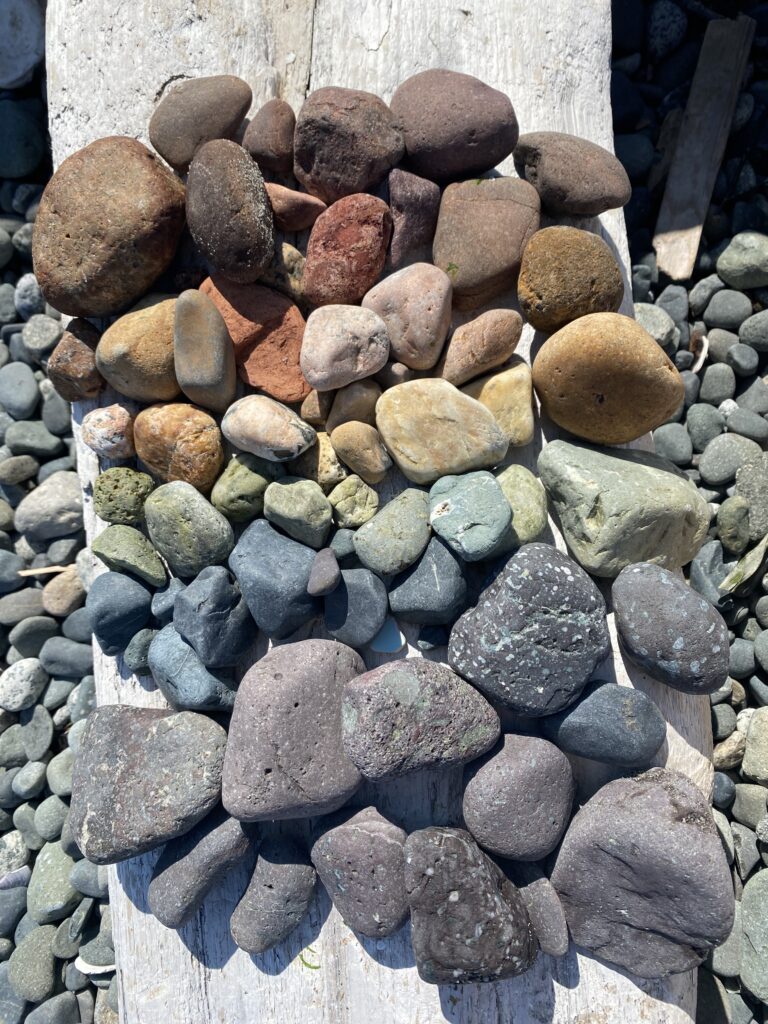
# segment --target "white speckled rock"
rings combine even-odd
[[[18,712],[31,707],[38,698],[47,684],[49,677],[38,658],[23,658],[8,667],[0,676],[0,707],[9,712]]]

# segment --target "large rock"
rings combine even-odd
[[[180,403],[154,405],[141,411],[136,418],[134,425],[134,441],[137,456],[157,479],[166,482],[177,480],[185,481],[206,494],[211,489],[221,469],[224,459],[221,433],[217,424],[211,415],[191,405]]]
[[[174,299],[166,299],[135,310],[118,319],[102,336],[96,348],[96,365],[103,378],[120,394],[145,403],[170,401],[180,393],[174,369],[174,316],[176,303]]]
[[[566,542],[577,561],[593,575],[614,577],[626,566],[634,562],[649,561],[669,569],[678,568],[691,560],[706,538],[710,520],[710,509],[693,483],[666,460],[652,453],[638,450],[607,450],[556,440],[547,445],[538,458],[539,473],[559,519]]]
[[[173,481],[155,489],[145,501],[144,510],[149,536],[154,546],[163,556],[174,573],[183,577],[195,576],[207,566],[223,562],[228,556],[234,544],[234,535],[229,523],[191,484],[181,481]]]

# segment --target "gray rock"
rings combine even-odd
[[[43,925],[32,930],[18,943],[8,962],[8,982],[18,997],[34,1003],[40,1003],[54,994],[56,982],[55,959],[52,950],[52,943],[57,929],[52,925]]]
[[[399,168],[395,168],[388,175],[389,201],[393,224],[389,253],[389,260],[394,271],[417,262],[432,261],[432,241],[434,237],[440,202],[440,188],[435,183]]]
[[[306,592],[313,597],[324,596],[333,592],[341,581],[341,574],[336,556],[332,548],[322,548],[316,555],[313,561]]]
[[[740,974],[742,983],[748,992],[765,1003],[768,997],[768,873],[760,870],[744,886],[741,903],[743,934],[741,967]]]
[[[324,613],[326,629],[335,640],[356,648],[364,646],[375,638],[385,621],[388,608],[387,591],[383,582],[375,573],[365,568],[342,569],[339,585],[324,598]]]
[[[106,868],[95,864],[84,858],[73,865],[70,874],[70,883],[80,894],[90,897],[101,899],[108,897],[108,884]]]
[[[723,289],[713,295],[703,313],[704,323],[710,328],[721,328],[729,330],[737,330],[745,320],[752,315],[752,304],[749,298],[743,292],[727,289]]]
[[[569,939],[565,915],[557,893],[547,877],[536,864],[521,862],[506,861],[503,865],[504,872],[516,886],[526,908],[534,934],[543,953],[555,957],[563,956],[568,951]]]
[[[721,977],[730,978],[738,977],[741,969],[743,936],[742,913],[741,904],[738,900],[735,904],[734,922],[731,932],[722,944],[711,951],[707,959],[707,966],[716,974]]]
[[[49,787],[54,794],[60,796],[70,796],[72,791],[72,778],[74,755],[72,749],[67,748],[53,757],[47,767],[47,782]]]
[[[419,561],[394,579],[389,589],[389,603],[391,611],[400,620],[422,624],[451,624],[466,606],[467,588],[459,559],[440,537],[433,536]]]
[[[735,495],[746,500],[749,506],[749,540],[754,543],[762,539],[768,531],[768,453],[762,453],[759,457],[737,471],[736,476]]]
[[[679,466],[687,466],[691,461],[693,450],[693,445],[689,432],[683,424],[677,423],[667,423],[653,431],[653,440],[656,453],[662,457]]]
[[[51,433],[42,421],[28,420],[13,423],[6,428],[5,435],[5,443],[10,450],[12,455],[31,455],[43,462],[62,453],[63,447],[62,440]]]
[[[768,790],[763,786],[745,783],[738,783],[734,787],[731,815],[737,821],[755,830],[760,822],[766,816],[766,803],[768,796]]]
[[[19,712],[31,707],[38,699],[48,683],[49,677],[40,660],[36,658],[23,658],[11,665],[0,675],[0,707],[9,712]]]
[[[60,321],[54,319],[42,313],[32,315],[24,325],[22,331],[22,343],[29,354],[36,362],[40,362],[53,350],[63,334],[64,329]]]
[[[149,538],[156,549],[166,560],[173,573],[185,578],[193,577],[208,566],[224,562],[232,550],[234,537],[231,525],[191,484],[178,480],[157,487],[147,498],[144,504],[144,510]]]
[[[768,310],[764,309],[743,321],[739,329],[739,340],[744,344],[749,345],[759,353],[768,352]]]
[[[23,620],[12,629],[9,635],[9,640],[16,650],[25,658],[37,658],[43,645],[49,638],[58,634],[59,625],[53,618],[46,616],[33,616]]]
[[[748,345],[737,343],[730,349],[726,355],[726,363],[732,367],[737,377],[744,378],[753,376],[757,372],[759,361],[759,356],[757,352]]]
[[[731,433],[735,433],[748,438],[763,446],[768,442],[768,422],[760,415],[747,409],[737,408],[727,417],[727,430]]]
[[[736,713],[730,705],[726,704],[719,704],[712,708],[712,722],[713,740],[718,741],[726,739],[736,729]]]
[[[27,1000],[17,995],[9,981],[9,973],[10,967],[8,963],[0,963],[0,1021],[4,1024],[20,1024],[26,1018]]]
[[[430,535],[429,516],[429,503],[427,494],[414,488],[408,488],[388,503],[354,534],[354,546],[356,554],[365,567],[380,575],[392,575],[403,571],[417,560],[428,544]]]
[[[46,763],[39,761],[30,761],[25,765],[21,767],[12,784],[12,790],[17,796],[24,800],[32,799],[40,793],[45,784],[46,778]]]
[[[705,368],[701,381],[701,385],[698,398],[701,403],[708,403],[718,407],[723,401],[733,397],[736,389],[736,378],[733,368],[724,363],[712,363]]]
[[[736,396],[736,401],[741,408],[746,408],[763,415],[768,412],[768,387],[760,376],[758,377],[746,388]]]
[[[704,311],[713,295],[725,287],[725,283],[719,278],[717,274],[711,274],[698,282],[691,290],[689,294],[689,299],[691,314],[695,317],[700,317]]]
[[[7,938],[12,936],[21,918],[26,911],[26,902],[27,898],[26,887],[16,887],[16,888],[0,890],[0,937]]]
[[[38,404],[40,397],[37,381],[32,370],[28,365],[18,362],[11,362],[0,368],[0,402],[6,411],[16,420],[25,420],[31,418]]]
[[[430,523],[434,531],[465,561],[477,561],[490,558],[509,545],[508,537],[512,520],[512,509],[501,487],[492,473],[485,470],[456,476],[442,477],[432,485],[429,494]]]
[[[634,310],[635,319],[657,342],[662,348],[668,351],[674,347],[676,329],[674,321],[664,309],[653,304],[645,303],[634,303]]]
[[[755,231],[746,231],[735,234],[717,260],[717,275],[733,288],[740,289],[760,288],[768,285],[768,236]]]
[[[91,644],[79,643],[61,636],[53,636],[46,641],[39,654],[39,660],[45,670],[52,676],[79,679],[93,671],[93,650]]]
[[[752,675],[755,670],[755,658],[754,643],[742,638],[736,638],[731,645],[729,653],[728,673],[733,678],[738,680],[745,679]]]
[[[710,363],[726,363],[728,352],[734,345],[738,344],[739,339],[737,334],[717,328],[713,328],[708,334],[709,346],[708,356]]]
[[[184,590],[186,585],[177,578],[171,578],[166,586],[156,591],[152,597],[151,606],[151,612],[161,625],[166,625],[172,620],[175,601],[177,596]]]
[[[731,822],[731,828],[734,845],[734,859],[738,873],[742,881],[746,880],[760,860],[760,855],[758,851],[756,835],[752,830],[737,822]]]
[[[39,1006],[26,1017],[27,1024],[80,1024],[81,1018],[78,1001],[73,993],[67,991],[54,996]]]
[[[97,577],[93,582],[86,598],[86,607],[90,615],[94,634],[105,654],[113,655],[125,650],[133,636],[146,625],[150,618],[151,602],[151,591],[140,582],[120,573],[108,572]]]
[[[226,568],[222,566],[210,566],[205,569],[178,595],[174,604],[173,624],[175,629],[194,650],[203,664],[208,667],[232,666],[240,660],[256,637],[256,626],[238,586],[232,583]]]
[[[79,478],[75,472],[55,472],[19,503],[15,515],[15,528],[31,541],[43,541],[66,535],[82,529],[82,498]]]
[[[734,480],[739,469],[761,457],[762,451],[759,444],[738,434],[726,433],[713,438],[707,445],[701,457],[698,467],[703,481],[713,487],[721,487],[729,484]]]
[[[81,895],[71,884],[68,878],[75,863],[64,851],[59,843],[47,843],[38,854],[33,869],[28,889],[28,911],[33,920],[42,925],[56,922],[69,915],[80,902]]]
[[[149,659],[149,650],[153,640],[158,635],[158,631],[151,628],[143,628],[134,634],[123,653],[123,659],[126,669],[134,675],[145,675],[150,674]]]

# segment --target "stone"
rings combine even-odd
[[[276,243],[273,259],[262,275],[262,280],[266,286],[283,294],[292,301],[303,307],[307,305],[304,293],[303,278],[306,261],[305,256],[297,249],[286,241]]]
[[[638,450],[606,450],[555,440],[544,449],[538,459],[539,474],[558,517],[568,547],[580,565],[596,576],[615,577],[624,567],[635,562],[649,561],[668,569],[675,569],[688,563],[706,539],[711,511],[693,483],[668,462],[651,453]]]
[[[296,119],[290,104],[280,98],[273,98],[261,107],[251,119],[243,136],[242,145],[251,156],[259,165],[261,169],[283,175],[291,173],[293,169],[293,148]]]
[[[15,713],[32,707],[41,695],[49,680],[49,676],[38,657],[26,657],[19,660],[5,669],[0,675],[0,707],[7,711]]]
[[[569,940],[566,920],[559,898],[550,881],[537,865],[523,862],[509,862],[504,863],[504,872],[516,886],[528,913],[534,935],[543,954],[560,958],[568,952]]]
[[[345,804],[360,785],[360,774],[342,750],[340,706],[344,684],[363,670],[363,662],[353,650],[328,640],[306,640],[274,648],[247,672],[240,685],[231,720],[224,767],[222,800],[227,811],[241,820],[278,820],[327,814]]]
[[[399,85],[392,97],[391,110],[401,125],[405,144],[405,162],[408,170],[435,181],[478,175],[493,168],[512,152],[518,138],[518,124],[512,104],[507,96],[473,76],[446,69],[434,68],[412,75]]]
[[[532,236],[539,228],[540,204],[536,190],[526,182],[516,178],[498,177],[450,184],[443,193],[433,244],[433,262],[448,275],[453,285],[454,305],[460,309],[475,309],[515,286],[524,249]]]
[[[396,271],[414,263],[431,260],[432,244],[438,217],[441,193],[438,184],[398,167],[389,172],[388,180],[389,202],[393,228],[388,257],[392,269]]]
[[[78,1024],[82,1019],[77,998],[72,992],[63,992],[47,1000],[28,1015],[27,1019],[33,1024]]]
[[[653,430],[654,449],[658,455],[681,467],[685,467],[691,463],[693,452],[693,445],[689,434],[685,426],[680,423],[665,423]]]
[[[348,476],[335,486],[328,495],[328,500],[332,507],[334,519],[337,525],[343,528],[356,529],[367,522],[376,514],[379,504],[379,495],[357,475],[353,474]]]
[[[712,758],[713,765],[718,772],[740,767],[746,747],[746,735],[736,730],[725,740],[715,745]]]
[[[228,680],[218,677],[207,669],[192,646],[183,639],[172,625],[167,625],[152,637],[147,656],[148,667],[160,691],[171,706],[177,710],[230,712],[233,706],[235,697],[234,684]]]
[[[348,421],[335,428],[329,438],[336,454],[350,470],[367,484],[374,484],[382,481],[392,465],[392,460],[383,445],[378,430],[369,424],[357,421]]]
[[[755,830],[766,814],[766,801],[768,797],[768,793],[764,787],[757,785],[738,783],[733,788],[733,795],[731,813],[735,820]],[[718,707],[728,707],[728,705],[718,705]]]
[[[703,961],[710,949],[725,940],[731,930],[734,913],[733,885],[708,804],[699,789],[681,773],[655,768],[638,777],[609,782],[576,813],[560,848],[551,880],[560,897],[573,940],[585,948],[599,951],[600,958],[646,978],[658,978],[690,969]],[[670,898],[675,900],[676,914],[669,916]]]
[[[297,457],[314,444],[317,436],[315,430],[303,421],[288,407],[264,395],[247,395],[230,406],[221,423],[222,434],[238,448],[272,462],[283,462]]]
[[[25,350],[35,361],[40,362],[53,350],[63,333],[63,327],[59,321],[44,314],[33,314],[22,328],[22,343]]]
[[[176,299],[163,299],[125,314],[105,331],[98,343],[95,355],[97,369],[108,384],[121,394],[144,403],[170,401],[179,395],[179,387],[174,370],[173,330]]]
[[[181,293],[176,302],[174,325],[174,371],[181,390],[190,401],[218,413],[223,413],[236,397],[236,372],[233,345],[223,318],[212,299],[203,292],[190,289]]]
[[[433,535],[420,560],[395,578],[389,588],[389,602],[392,613],[400,620],[428,625],[451,624],[466,607],[467,587],[459,559],[441,538]]]
[[[156,151],[179,173],[186,173],[198,147],[211,140],[232,138],[241,124],[251,104],[252,92],[247,83],[234,75],[218,75],[188,79],[177,83],[162,96],[149,122],[149,138]]]
[[[52,434],[47,428],[43,422],[37,421],[12,422],[5,431],[5,445],[13,456],[28,454],[44,461],[60,454],[63,447],[61,439]]]
[[[7,979],[11,989],[18,999],[36,1003],[40,1003],[54,995],[56,983],[56,965],[51,945],[57,929],[54,925],[44,925],[33,929],[17,944],[8,962]]]
[[[108,459],[130,459],[137,453],[134,444],[134,414],[127,406],[116,403],[109,406],[93,409],[83,417],[81,425],[81,437],[84,443],[99,456]]]
[[[365,194],[346,195],[332,204],[314,223],[308,243],[303,278],[304,294],[308,302],[318,307],[331,304],[354,305],[374,286],[382,271],[392,230],[392,219],[387,205],[379,198]]]
[[[145,501],[144,510],[149,537],[154,547],[163,557],[174,574],[187,578],[195,576],[207,566],[224,562],[234,546],[234,535],[229,523],[192,485],[183,481],[174,481],[157,487]]]
[[[286,476],[269,484],[264,495],[264,515],[266,519],[278,526],[291,537],[300,542],[318,550],[324,546],[331,526],[332,516],[332,508],[321,487],[315,481],[292,476]]]
[[[183,592],[187,585],[179,579],[172,576],[167,585],[156,591],[152,598],[151,607],[152,614],[162,626],[172,621],[175,601],[179,594]]]
[[[165,568],[157,553],[145,536],[133,527],[122,525],[111,525],[92,541],[91,550],[108,568],[117,572],[128,572],[154,587],[161,587],[166,581],[167,577]]]
[[[184,224],[184,185],[136,139],[115,136],[95,141],[67,158],[59,167],[43,193],[35,223],[33,255],[36,276],[48,302],[58,311],[75,316],[103,316],[115,313],[142,296],[171,262]]]
[[[392,359],[414,369],[429,369],[437,363],[450,326],[452,290],[451,280],[445,272],[426,262],[413,264],[395,272],[373,287],[362,299],[362,305],[378,314],[384,322],[389,339]]]
[[[768,998],[768,981],[765,970],[765,959],[768,954],[768,933],[766,912],[766,901],[768,897],[768,876],[762,871],[758,871],[745,885],[741,902],[741,916],[743,931],[741,951],[740,975],[742,983],[751,994],[762,1001]]]
[[[458,386],[506,362],[514,351],[520,339],[522,324],[521,316],[512,310],[488,310],[475,319],[456,328],[446,345],[436,371],[437,375]]]
[[[430,526],[464,561],[473,562],[491,558],[501,550],[509,532],[512,520],[512,510],[497,480],[490,472],[481,471],[458,476],[445,476],[434,483],[429,493]]]
[[[415,488],[407,488],[390,501],[356,532],[354,540],[355,552],[363,565],[380,575],[386,576],[401,572],[417,560],[428,544],[430,535],[429,514],[429,502],[426,493]]]
[[[409,912],[405,888],[405,831],[383,816],[373,807],[367,807],[339,822],[331,820],[313,844],[311,850],[312,862],[333,903],[347,926],[358,933],[371,938],[382,938],[393,934],[404,924]]]
[[[718,276],[730,287],[741,290],[765,287],[768,283],[768,236],[755,231],[746,231],[733,235],[727,246],[717,259],[716,267]]]
[[[173,609],[173,627],[191,647],[206,667],[218,667],[234,665],[243,657],[256,635],[256,628],[239,587],[231,582],[229,574],[224,566],[209,566],[201,571],[176,598]]]
[[[86,858],[98,864],[114,863],[139,854],[187,832],[219,802],[226,732],[207,715],[114,705],[97,708],[90,715],[78,758],[75,762],[70,820],[73,835]]]
[[[300,232],[311,228],[318,216],[327,209],[326,203],[314,196],[285,187],[276,183],[266,182],[265,186],[272,210],[276,229],[285,232]]]
[[[746,880],[760,860],[755,833],[739,823],[733,821],[730,826],[733,836],[735,865],[741,881]]]
[[[674,352],[679,334],[674,322],[667,312],[659,306],[649,303],[634,303],[634,316],[636,321],[664,351],[670,354]]]
[[[217,275],[204,281],[199,290],[212,300],[222,317],[232,342],[239,376],[250,387],[257,388],[279,401],[291,403],[302,401],[311,390],[301,372],[299,359],[305,326],[304,319],[299,309],[290,298],[273,289],[258,285],[242,285]]]
[[[166,928],[178,928],[192,919],[215,884],[244,860],[251,848],[250,835],[241,822],[227,815],[222,809],[218,809],[194,827],[191,831],[167,844],[154,867],[147,891],[147,900],[152,913]]]
[[[45,585],[42,592],[42,607],[48,614],[60,617],[67,616],[82,605],[86,595],[84,587],[76,566],[68,566]]]
[[[538,351],[532,367],[533,382],[544,413],[558,425],[579,437],[599,444],[619,444],[634,440],[667,420],[683,401],[684,389],[680,374],[655,341],[629,317],[614,313],[595,313],[578,319],[551,336]],[[567,389],[561,382],[568,379]]]
[[[307,593],[313,597],[324,596],[334,591],[341,581],[341,574],[336,556],[331,548],[326,547],[320,550],[314,558],[307,587]]]
[[[532,184],[540,195],[542,207],[550,214],[577,216],[596,216],[609,209],[626,206],[632,191],[628,176],[618,159],[607,150],[588,140],[561,132],[539,131],[520,136],[514,151],[515,166],[521,177]]]
[[[238,582],[251,614],[259,629],[272,639],[280,639],[288,636],[319,613],[318,603],[306,593],[314,557],[313,550],[279,534],[266,520],[258,519],[244,531],[229,557],[229,567]]]
[[[739,328],[738,338],[741,343],[749,345],[759,353],[768,352],[768,310],[762,310],[743,321]]]
[[[452,628],[448,656],[450,666],[489,697],[531,718],[554,713],[575,702],[595,668],[608,655],[609,643],[603,599],[592,581],[574,562],[549,544],[527,544],[508,560],[491,584],[481,594],[476,607],[465,612]]]
[[[264,493],[271,482],[283,476],[285,472],[282,463],[270,462],[255,455],[243,452],[232,456],[213,488],[210,499],[215,508],[233,522],[247,522],[263,514]]]
[[[334,639],[351,647],[360,648],[374,640],[384,624],[388,609],[386,586],[377,575],[365,568],[342,568],[340,583],[324,600],[324,612],[325,628]]]
[[[54,473],[21,500],[15,511],[14,528],[31,542],[46,541],[77,532],[83,527],[82,498],[79,479],[75,472],[60,471]]]
[[[465,824],[477,843],[493,854],[518,861],[535,861],[543,859],[557,846],[569,822],[575,791],[573,775],[568,759],[553,743],[535,736],[506,734],[500,744],[487,757],[466,769],[462,808]]]
[[[25,569],[26,565],[25,561],[21,556],[9,551],[0,551],[0,593],[7,593],[20,589],[24,581],[24,577],[21,577],[17,574]],[[0,462],[0,466],[4,465]]]
[[[205,494],[209,491],[219,474],[224,461],[224,454],[220,430],[214,418],[206,412],[186,403],[155,404],[137,414],[134,426],[134,438],[137,455],[153,476],[164,482],[184,481]]]
[[[75,863],[62,848],[59,842],[45,844],[36,858],[27,892],[28,912],[34,921],[42,925],[59,921],[68,916],[80,903],[81,895],[71,884],[69,877]]]
[[[350,680],[344,688],[341,711],[342,735],[345,752],[366,779],[377,781],[390,780],[425,768],[442,769],[469,762],[487,752],[498,739],[500,728],[498,716],[489,703],[472,687],[442,663],[424,660],[410,659],[389,662]]]
[[[751,463],[761,459],[762,449],[756,442],[736,434],[727,433],[716,436],[708,443],[701,456],[698,467],[704,483],[714,487],[720,487],[731,483],[736,477],[738,470]]]
[[[302,403],[300,411],[301,418],[314,427],[324,427],[335,397],[335,392],[319,392],[313,388]]]
[[[0,934],[5,938],[12,936],[19,922],[26,911],[26,902],[27,898],[26,887],[19,887],[15,888],[0,890]]]
[[[36,379],[30,366],[20,362],[11,362],[0,368],[0,400],[6,412],[18,420],[28,419],[32,417],[38,404],[40,396]]]
[[[84,859],[75,863],[70,871],[70,882],[76,890],[84,896],[103,899],[108,897],[107,873],[106,868],[92,864],[89,860]]]
[[[375,373],[384,366],[389,355],[389,337],[383,320],[372,310],[353,306],[331,305],[314,311],[308,319],[301,351],[301,369],[308,383],[321,392],[343,387]]]
[[[0,869],[3,877],[25,866],[29,860],[29,851],[21,831],[15,830],[4,833],[0,839]]]
[[[495,476],[512,510],[512,520],[509,536],[509,549],[515,548],[539,539],[547,528],[547,499],[546,492],[539,479],[524,467],[513,464],[496,471]]]
[[[430,827],[410,833],[405,845],[406,864],[405,871],[406,887],[411,913],[412,941],[419,975],[423,981],[436,984],[458,984],[498,980],[522,973],[530,967],[536,956],[537,944],[522,897],[496,864],[482,852],[467,832],[456,828]]]
[[[768,441],[768,424],[762,416],[750,410],[738,407],[728,415],[727,428],[728,432],[739,434],[755,441],[763,447]]]
[[[688,408],[686,418],[686,429],[691,439],[693,451],[698,452],[703,452],[711,440],[723,432],[725,425],[725,420],[719,410],[712,405],[704,403],[694,403]]]
[[[334,487],[348,476],[348,470],[340,461],[331,443],[328,433],[322,430],[317,432],[317,442],[290,463],[287,467],[294,477],[304,478],[308,483],[313,483],[319,486],[324,495],[328,494]]]
[[[325,430],[329,434],[339,425],[352,421],[362,422],[371,425],[375,425],[375,405],[383,390],[375,380],[369,378],[352,382],[332,394],[332,403],[324,421]]]
[[[703,313],[703,320],[708,328],[719,328],[727,330],[739,330],[743,322],[752,315],[752,304],[750,299],[742,292],[724,288],[713,295]]]
[[[6,89],[18,87],[27,83],[36,67],[44,58],[45,38],[45,28],[44,13],[37,8],[31,8],[26,3],[14,1],[7,6],[7,18],[0,57],[0,64],[3,70],[0,76],[0,88]],[[2,1024],[16,1024],[15,1019]]]
[[[20,715],[22,745],[26,756],[30,761],[41,760],[50,748],[54,733],[53,723],[50,714],[42,704],[37,704],[32,708]]]
[[[240,948],[253,955],[259,955],[278,945],[288,937],[308,912],[315,891],[316,873],[305,852],[289,836],[266,837],[259,847],[258,859],[249,884],[230,918],[230,928],[234,941]]]
[[[135,526],[143,522],[143,510],[144,502],[156,485],[149,475],[126,467],[109,468],[96,477],[93,486],[93,497],[94,509],[98,517],[108,523]]]
[[[540,720],[544,735],[566,753],[613,765],[636,768],[648,766],[666,739],[666,722],[657,705],[642,691],[598,679],[588,683],[577,702],[564,710]]]
[[[114,572],[106,572],[94,580],[86,600],[86,607],[90,615],[94,634],[103,652],[109,656],[124,651],[134,634],[147,625],[150,617],[151,594],[145,585],[127,576]]]
[[[768,506],[765,501],[768,494],[768,458],[764,452],[758,459],[751,460],[736,471],[735,495],[747,501],[749,505],[749,538],[752,544],[762,539],[768,531]]]
[[[719,406],[722,402],[733,397],[736,386],[736,379],[733,369],[728,365],[715,363],[706,367],[702,376],[699,397],[700,401]]]
[[[0,485],[6,486],[20,484],[25,482],[37,474],[40,467],[39,462],[30,455],[20,455],[18,456],[11,456],[0,463]],[[23,568],[23,565],[18,567]]]
[[[752,715],[746,735],[746,744],[741,765],[741,772],[744,777],[762,785],[768,784],[768,707],[757,707]]]
[[[532,400],[533,391],[531,370],[521,357],[513,356],[508,360],[507,367],[474,380],[461,387],[462,392],[486,407],[493,415],[497,423],[505,433],[510,447],[521,447],[530,443],[533,439],[534,419]]]
[[[406,382],[385,391],[377,403],[376,422],[383,441],[401,472],[411,481],[418,484],[430,484],[441,477],[495,466],[504,456],[508,446],[506,437],[489,410],[442,379],[425,379]],[[438,416],[441,428],[436,431],[433,424]]]
[[[79,643],[61,636],[55,636],[48,639],[41,649],[39,657],[42,665],[51,676],[79,678],[91,672],[93,667],[93,655],[91,643]]]
[[[150,646],[158,631],[149,627],[145,627],[134,634],[123,652],[123,662],[128,671],[135,675],[150,675],[150,670],[148,660]]]

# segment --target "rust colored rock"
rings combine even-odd
[[[75,316],[104,316],[118,312],[143,295],[172,260],[184,223],[185,186],[144,146],[135,139],[114,136],[95,141],[66,159],[45,188],[36,219],[33,246],[34,272],[47,301],[59,311]]]
[[[241,285],[218,276],[203,282],[199,290],[211,298],[223,317],[233,343],[239,376],[252,387],[257,388],[281,402],[301,402],[311,390],[301,372],[299,360],[304,332],[305,322],[297,306],[282,294],[260,285]]]
[[[610,248],[602,238],[590,232],[567,226],[552,226],[536,232],[531,238],[523,254],[518,283],[518,299],[525,319],[537,330],[552,332],[579,317],[592,313],[618,311],[623,298],[624,286],[620,268]]]
[[[326,210],[316,221],[309,239],[303,281],[304,293],[308,301],[317,306],[332,304],[356,304],[377,280],[383,268],[392,228],[392,221],[388,206],[381,200],[371,195],[355,194],[341,199]]]
[[[414,263],[430,261],[432,256],[432,243],[437,222],[441,195],[439,186],[435,182],[395,167],[388,176],[389,202],[393,223],[393,229],[389,253],[389,263],[394,271]]]
[[[251,120],[244,134],[242,145],[262,169],[280,174],[289,174],[293,168],[293,144],[296,119],[292,108],[286,101],[275,98],[263,105]]]
[[[276,183],[266,182],[265,187],[269,198],[273,213],[275,225],[279,230],[287,232],[298,232],[310,228],[314,223],[319,215],[327,209],[326,204],[321,200],[307,193],[303,193],[283,186]]]
[[[179,480],[189,483],[204,494],[211,489],[222,466],[224,457],[221,434],[215,420],[204,411],[188,404],[174,403],[152,406],[139,413],[134,423],[134,440],[138,456],[153,476],[164,482]]]
[[[399,162],[403,154],[403,136],[393,113],[379,97],[365,91],[327,86],[308,95],[298,115],[294,140],[294,172],[297,179],[308,191],[331,204],[343,197],[375,188],[391,168]]]
[[[350,421],[342,424],[333,431],[330,438],[333,447],[339,457],[349,468],[352,472],[360,477],[368,484],[374,484],[383,480],[392,462],[375,427],[365,423],[354,421]]]
[[[70,323],[49,358],[47,366],[48,376],[57,393],[67,401],[73,402],[96,397],[106,384],[96,366],[95,351],[101,333],[85,319],[75,318]]]
[[[443,193],[433,247],[433,262],[449,275],[454,288],[454,305],[461,309],[476,308],[515,285],[524,249],[540,223],[540,199],[535,187],[516,178],[500,177],[467,181],[450,185]]]
[[[666,421],[684,400],[684,388],[680,374],[653,338],[634,319],[615,313],[594,313],[572,322],[551,336],[538,352],[533,365],[533,382],[544,413],[557,424],[578,437],[600,444],[621,444],[634,440]]]
[[[513,353],[519,341],[522,330],[522,319],[514,310],[494,309],[457,328],[447,344],[435,374],[458,386],[504,363]]]
[[[175,299],[166,299],[127,313],[115,322],[102,336],[96,349],[96,365],[101,374],[112,387],[122,395],[144,402],[168,401],[176,397],[180,390],[174,371],[174,327]]]

